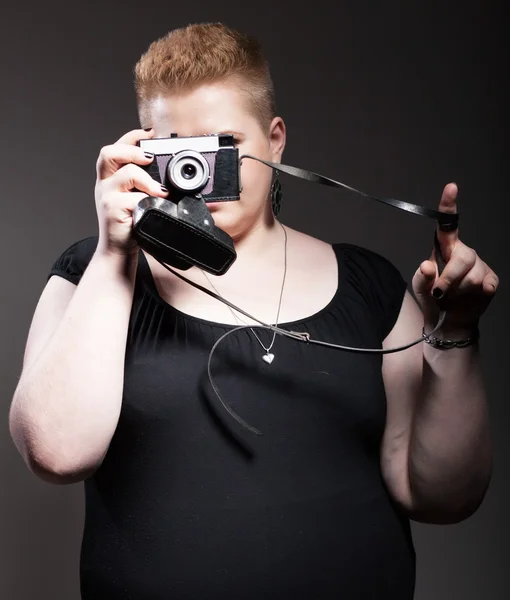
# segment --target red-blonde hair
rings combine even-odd
[[[247,96],[252,113],[258,119],[263,131],[268,132],[270,124],[276,112],[274,90],[268,64],[256,39],[232,29],[221,23],[188,24],[188,26],[170,31],[167,35],[153,42],[139,60],[135,67],[135,87],[140,118],[143,127],[149,127],[148,102],[157,95],[175,92],[190,91],[203,84],[220,82],[227,79],[233,79]]]

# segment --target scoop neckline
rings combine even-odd
[[[140,249],[137,272],[144,288],[155,300],[167,310],[184,320],[222,329],[234,329],[243,325],[213,321],[189,314],[183,311],[178,309],[163,299],[159,293],[149,264],[142,249]],[[337,266],[337,285],[334,294],[324,307],[312,314],[301,319],[292,321],[278,323],[278,327],[285,328],[293,327],[313,321],[331,311],[337,302],[340,294],[343,271],[338,251],[343,245],[334,243],[330,245],[334,253]],[[259,327],[259,325],[254,324],[253,327]]]

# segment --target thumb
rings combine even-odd
[[[436,264],[430,260],[426,260],[421,263],[413,278],[413,287],[415,294],[424,297],[430,297],[437,275]]]

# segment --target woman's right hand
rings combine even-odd
[[[139,250],[136,241],[132,236],[133,212],[138,204],[146,195],[167,198],[168,192],[145,171],[140,167],[150,164],[154,156],[144,152],[136,143],[141,139],[150,139],[155,135],[153,130],[134,130],[125,134],[114,144],[105,146],[101,149],[96,166],[97,177],[95,188],[95,197],[99,226],[99,239],[98,248],[107,253],[124,254],[133,254]]]

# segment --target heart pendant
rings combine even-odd
[[[266,354],[262,356],[262,358],[267,364],[271,364],[273,362],[274,358],[274,354],[270,353],[266,353]]]

